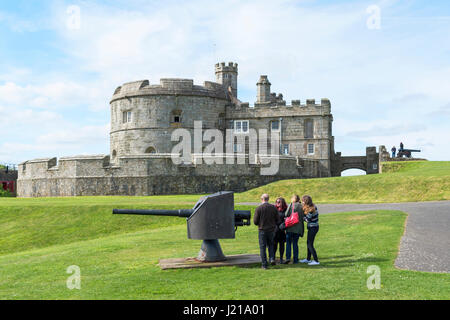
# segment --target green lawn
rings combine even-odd
[[[312,179],[282,180],[236,195],[236,202],[253,202],[258,201],[262,193],[268,193],[273,197],[282,196],[289,200],[293,193],[301,195],[308,194],[312,196],[313,200],[318,203],[367,203],[408,202],[442,200],[450,200],[450,161],[440,162],[416,161],[418,162],[395,162],[383,163],[383,174],[343,177]]]
[[[207,269],[175,270],[161,271],[157,265],[159,258],[194,256],[198,251],[201,241],[186,240],[186,227],[183,221],[157,229],[149,229],[107,236],[14,253],[0,255],[0,299],[7,299],[446,299],[450,298],[449,275],[397,270],[393,265],[402,233],[406,215],[397,211],[374,211],[354,213],[322,215],[321,228],[317,237],[317,250],[322,263],[318,268],[301,265],[277,266],[266,271],[260,269],[259,265],[248,267],[227,267]],[[222,246],[225,254],[258,253],[256,226],[239,228],[236,240],[222,240]],[[66,268],[74,264],[81,268],[81,290],[70,290],[66,288]],[[366,284],[368,276],[366,272],[369,265],[378,265],[381,270],[381,290],[368,290]],[[305,256],[305,239],[300,239],[300,255]]]
[[[0,299],[450,299],[449,274],[440,274],[397,270],[394,266],[400,239],[404,231],[406,214],[396,211],[375,211],[322,215],[316,247],[322,264],[318,268],[301,265],[277,266],[266,271],[260,269],[259,265],[243,268],[238,267],[186,270],[161,270],[157,265],[159,258],[196,256],[202,242],[187,239],[185,219],[173,217],[125,216],[112,215],[112,208],[191,208],[200,195],[179,196],[46,198],[32,199],[0,198]],[[435,163],[422,162],[390,168],[392,172],[380,175],[340,178],[286,181],[275,183],[259,189],[236,195],[236,201],[258,201],[263,190],[274,195],[311,194],[317,202],[371,202],[384,200],[405,201],[414,193],[426,195],[419,199],[432,200],[430,188],[441,190],[440,198],[450,199],[448,188],[449,162]],[[225,254],[259,253],[256,226],[238,228],[236,239],[220,241]],[[82,278],[81,290],[66,289],[67,267],[72,265],[80,266]],[[367,290],[367,269],[372,264],[381,268],[381,290]],[[429,184],[410,183],[405,189],[406,196],[390,183],[401,179],[431,179]],[[300,242],[300,256],[305,257],[306,246],[304,237]],[[237,205],[236,209],[251,209],[253,215],[254,207]],[[380,187],[374,181],[384,184]]]

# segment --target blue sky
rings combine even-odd
[[[0,123],[3,129],[0,141],[0,162],[17,163],[30,159],[46,157],[109,153],[109,100],[116,87],[124,82],[145,79],[157,84],[162,77],[192,78],[197,85],[214,78],[214,63],[224,61],[239,62],[239,99],[253,104],[256,98],[256,83],[260,74],[268,74],[274,92],[282,93],[288,102],[293,99],[326,98],[331,99],[334,121],[335,149],[345,155],[362,155],[368,145],[385,145],[389,148],[403,140],[405,146],[422,149],[420,156],[433,160],[450,160],[450,2],[443,1],[216,1],[197,0],[193,1],[2,1],[0,5]],[[79,26],[75,22],[72,7],[79,8]],[[379,20],[369,8],[379,9]],[[379,28],[374,28],[374,21],[380,21]]]

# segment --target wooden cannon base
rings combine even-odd
[[[162,270],[171,269],[178,269],[201,268],[221,267],[228,266],[244,266],[256,264],[261,264],[261,259],[259,254],[242,254],[240,255],[232,255],[226,256],[226,260],[222,261],[214,262],[202,262],[194,258],[184,258],[166,259],[162,259],[159,261],[159,265]]]

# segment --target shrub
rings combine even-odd
[[[1,187],[0,190],[0,197],[13,197],[13,194],[8,190],[3,190]]]

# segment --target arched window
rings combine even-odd
[[[148,147],[145,151],[146,154],[152,154],[157,153],[155,148],[153,147]]]
[[[117,151],[115,150],[113,150],[112,155],[113,160],[115,157],[116,159],[117,153]]]

